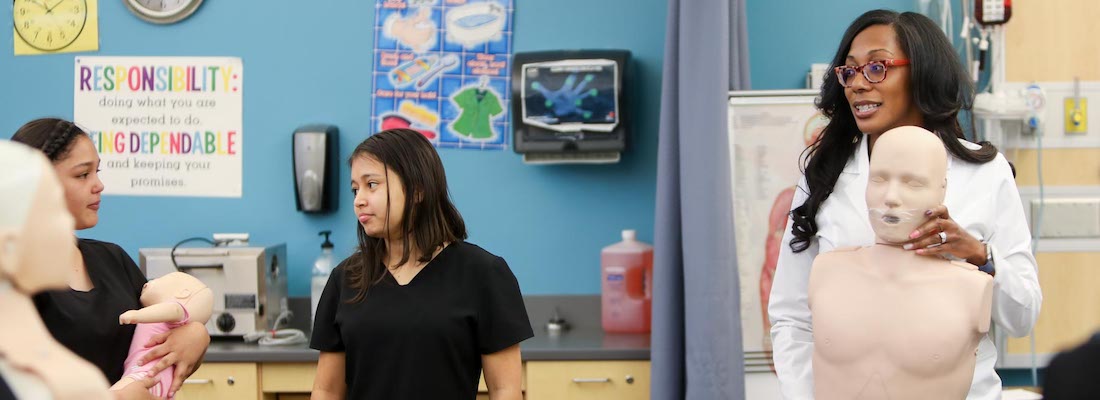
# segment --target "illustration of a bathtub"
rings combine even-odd
[[[506,19],[506,9],[497,2],[480,2],[450,9],[445,17],[445,23],[448,40],[462,45],[468,48],[500,39]]]

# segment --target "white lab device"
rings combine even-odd
[[[234,245],[205,248],[177,248],[172,258],[172,248],[144,248],[139,250],[141,269],[150,280],[175,271],[191,274],[208,286],[214,295],[214,312],[206,327],[211,336],[243,336],[252,332],[270,330],[275,320],[285,306],[287,295],[286,244],[268,246],[249,246],[246,241],[243,245]]]

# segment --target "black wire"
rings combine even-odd
[[[183,244],[194,241],[202,241],[208,243],[212,246],[216,246],[216,243],[209,239],[202,237],[193,237],[191,238],[185,239],[177,243],[172,249],[170,253],[170,258],[174,269],[179,270],[176,260],[176,249]]]

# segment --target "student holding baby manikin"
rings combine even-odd
[[[121,379],[134,331],[134,325],[119,325],[118,316],[125,311],[141,308],[139,297],[146,279],[128,254],[116,244],[92,239],[82,238],[68,242],[80,255],[67,266],[74,271],[68,288],[36,294],[34,301],[51,334],[72,351],[96,365],[111,383]],[[23,125],[11,139],[38,149],[49,159],[63,187],[67,209],[74,219],[76,231],[92,228],[99,223],[99,213],[104,185],[99,179],[100,161],[95,145],[85,131],[70,121],[54,118],[40,118]],[[171,365],[175,365],[175,377],[169,392],[173,394],[200,364],[210,340],[205,326],[195,321],[152,338],[145,345],[152,349],[138,361],[144,363],[159,359],[153,367],[158,372]]]

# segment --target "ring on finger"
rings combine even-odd
[[[940,239],[940,243],[941,245],[946,243],[947,241],[947,236],[946,232],[940,231],[938,234],[938,235]]]

